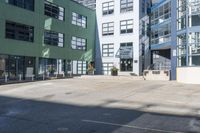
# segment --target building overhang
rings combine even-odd
[[[171,42],[168,42],[160,44],[155,44],[151,45],[151,50],[160,50],[171,49]]]

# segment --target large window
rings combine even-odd
[[[111,70],[113,66],[113,63],[109,62],[104,63],[101,65],[103,65],[102,68],[102,73],[105,75],[110,75],[111,74]]]
[[[190,32],[189,35],[185,34],[181,34],[177,36],[178,52],[178,66],[200,66],[200,32]],[[188,37],[188,42],[187,40]]]
[[[77,61],[77,74],[84,74],[85,76],[87,69],[87,62],[85,61]]]
[[[169,42],[171,41],[171,25],[169,22],[168,24],[162,25],[158,28],[152,29],[151,34],[151,42],[152,46],[154,44],[159,44]]]
[[[6,3],[16,6],[22,8],[29,10],[34,11],[34,0],[6,0]]]
[[[72,63],[72,70],[73,74],[78,75],[85,75],[87,71],[87,62],[86,61],[82,61],[78,60],[80,61],[73,60]]]
[[[171,17],[171,2],[169,2],[152,11],[151,20],[152,25],[156,25],[157,24],[162,23],[170,19]]]
[[[86,16],[84,16],[74,12],[72,12],[72,24],[83,27],[84,28],[86,28],[87,24],[87,20]]]
[[[121,21],[120,24],[120,33],[122,34],[129,33],[133,33],[133,20],[123,20],[125,21]]]
[[[39,75],[40,75],[47,74],[45,75],[52,77],[50,76],[55,76],[60,74],[63,75],[65,74],[65,60],[61,59],[51,59],[43,58],[39,58],[39,66],[38,71]]]
[[[35,58],[33,57],[22,56],[6,55],[0,55],[0,82],[5,82],[5,76],[8,76],[8,80],[24,80],[25,78],[29,78],[35,74]]]
[[[6,21],[5,37],[11,39],[20,40],[24,41],[33,42],[34,38],[34,27],[27,25],[22,24],[9,21]]]
[[[44,32],[44,43],[48,45],[58,46],[59,47],[63,47],[64,45],[64,34],[52,31],[46,30]]]
[[[56,18],[54,19],[64,20],[64,8],[56,5],[47,1],[45,1],[45,9],[44,14],[51,17]]]
[[[111,2],[104,2],[102,5],[102,14],[104,15],[113,14],[114,12],[114,1],[109,1]]]
[[[102,56],[105,57],[113,57],[114,55],[114,44],[112,43],[108,44],[103,44],[102,47]]]
[[[71,41],[71,45],[72,49],[85,50],[86,50],[86,39],[78,37],[73,36]]]
[[[120,2],[120,12],[124,12],[133,11],[133,0],[120,0],[121,4]]]
[[[105,36],[110,35],[114,35],[114,22],[111,22],[107,23],[103,23],[102,28],[102,35]]]

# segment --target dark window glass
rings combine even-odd
[[[48,45],[58,46],[59,47],[63,47],[64,45],[64,34],[51,31],[45,30],[44,35],[44,43]]]
[[[62,20],[63,22],[64,18],[64,10],[65,12],[64,8],[56,5],[47,1],[45,1],[45,7],[44,14],[48,16],[52,17],[56,19]]]
[[[29,10],[34,11],[34,0],[6,0],[7,3],[15,6],[23,8]]]
[[[34,27],[27,25],[17,23],[9,21],[6,21],[6,32],[5,30],[6,35],[5,33],[6,38],[19,40],[33,42],[34,38]]]

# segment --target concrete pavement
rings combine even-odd
[[[200,114],[200,86],[196,85],[189,85],[181,84],[171,81],[145,81],[140,78],[121,76],[116,77],[102,76],[84,76],[86,77],[79,78],[56,80],[37,82],[0,86],[0,133],[60,133],[143,133],[176,133],[181,132],[196,133],[200,133],[200,122],[199,118]]]

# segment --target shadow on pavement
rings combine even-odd
[[[85,106],[73,105],[58,103],[40,101],[23,99],[19,98],[15,98],[0,96],[0,133],[179,133],[183,132],[192,133],[198,133],[200,130],[200,126],[198,118],[190,117],[184,117],[168,115],[164,115],[152,113],[148,113],[134,110],[115,108],[108,108],[100,106]]]

